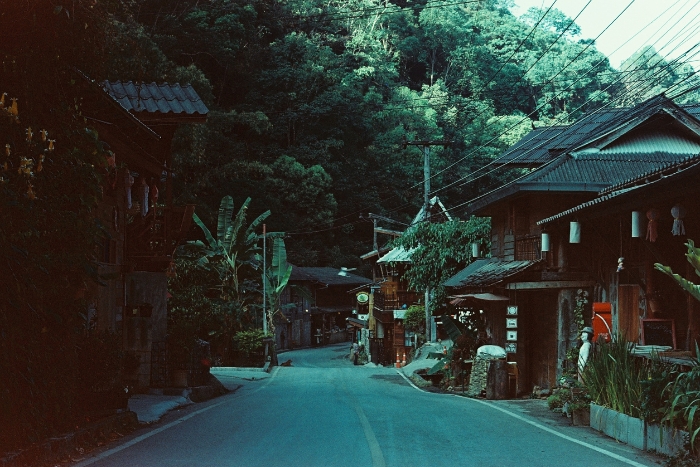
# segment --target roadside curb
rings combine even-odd
[[[102,442],[109,442],[111,434],[116,433],[123,434],[137,428],[139,424],[136,413],[131,411],[124,411],[93,423],[75,432],[49,439],[22,451],[4,454],[5,457],[0,458],[0,467],[25,467],[29,465],[40,465],[58,462],[70,456],[77,457],[83,455],[80,451],[83,446],[96,447]]]

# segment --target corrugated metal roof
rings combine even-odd
[[[650,185],[662,181],[673,183],[673,176],[685,176],[689,173],[688,170],[695,170],[699,165],[700,155],[690,157],[686,158],[681,161],[663,165],[643,174],[612,186],[601,191],[598,197],[594,199],[547,218],[537,221],[537,225],[543,225],[551,222],[592,208],[596,206]],[[638,193],[634,196],[640,196]]]
[[[485,287],[493,285],[502,281],[507,278],[526,270],[539,262],[539,261],[524,260],[520,261],[505,261],[494,258],[476,260],[464,269],[453,276],[444,283],[445,287]]]
[[[558,155],[558,152],[550,152],[551,143],[569,126],[564,125],[535,128],[513,145],[503,154],[497,158],[496,162],[505,164],[531,166],[545,163]]]
[[[349,273],[345,273],[345,275],[339,275],[339,269],[328,267],[301,267],[293,266],[290,280],[295,281],[314,281],[329,285],[349,285],[368,284],[373,282],[372,280],[361,276]]]
[[[616,191],[584,203],[562,212],[539,221],[537,221],[537,225],[543,225],[570,215],[604,202],[636,188],[639,187],[633,187]]]
[[[652,154],[644,154],[643,158],[638,157],[638,154],[578,154],[577,157],[566,156],[556,163],[540,171],[536,171],[522,179],[521,184],[535,183],[540,184],[569,184],[572,191],[598,191],[603,188],[600,184],[609,185],[622,181],[659,167],[660,164],[666,164],[675,162],[685,159],[687,155],[656,152]],[[590,189],[581,188],[581,184],[590,184]]]
[[[623,136],[612,144],[600,150],[600,154],[648,154],[658,152],[663,152],[669,154],[677,154],[690,155],[700,153],[700,142],[694,141],[679,134],[668,133],[657,129],[645,132],[636,132],[633,134]]]
[[[602,195],[616,191],[629,186],[647,182],[660,177],[669,176],[674,172],[684,169],[689,166],[697,164],[700,158],[700,154],[696,154],[678,161],[670,162],[655,168],[649,171],[628,179],[604,189],[598,195]]]
[[[152,113],[198,115],[207,115],[209,110],[191,85],[170,84],[166,83],[159,84],[153,83],[149,84],[117,81],[104,81],[102,84],[106,92],[121,104],[127,111]]]
[[[574,149],[588,140],[593,136],[601,136],[636,118],[644,118],[658,111],[661,104],[674,104],[663,95],[658,95],[634,107],[608,108],[602,108],[590,113],[568,126],[556,126],[535,129],[506,151],[498,160],[504,163],[512,163],[516,164],[529,162],[539,164],[549,161],[556,155],[568,150]],[[685,106],[684,109],[697,117],[700,113],[700,107]]]
[[[410,263],[412,254],[415,250],[415,248],[408,249],[408,250],[403,247],[395,247],[386,254],[377,260],[377,263],[407,262]]]

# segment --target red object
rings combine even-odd
[[[593,302],[593,308],[592,325],[594,333],[592,341],[597,343],[598,339],[602,339],[609,343],[611,339],[612,329],[611,306],[610,302]]]

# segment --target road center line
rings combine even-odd
[[[595,451],[624,463],[636,467],[648,467],[648,465],[639,463],[604,449],[574,438],[570,437],[537,422],[528,419],[496,405],[474,398],[465,398],[460,396],[445,394],[452,397],[459,397],[473,401],[502,412],[503,413],[547,432],[571,442],[577,444]],[[408,383],[416,389],[422,392],[427,393],[427,392],[415,385],[403,372],[396,370],[398,374],[402,376]]]
[[[385,467],[386,465],[379,443],[364,412],[357,402],[351,397],[350,397],[363,429],[364,434],[368,443],[372,459],[372,463],[373,467]]]

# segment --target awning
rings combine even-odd
[[[495,301],[510,301],[509,297],[503,296],[498,295],[490,293],[476,293],[474,294],[469,294],[450,296],[451,299],[450,304],[457,306],[461,306],[467,303],[472,300]]]
[[[355,318],[348,318],[347,320],[347,324],[354,327],[361,328],[365,328],[366,326],[366,321]]]
[[[386,263],[399,262],[410,263],[412,254],[415,250],[415,248],[407,249],[403,247],[395,247],[386,254],[377,260],[378,264]]]
[[[503,282],[507,279],[526,270],[541,262],[537,260],[516,260],[510,261],[500,260],[496,258],[477,259],[472,263],[449,279],[444,284],[445,287],[459,288],[466,287],[488,287]]]

